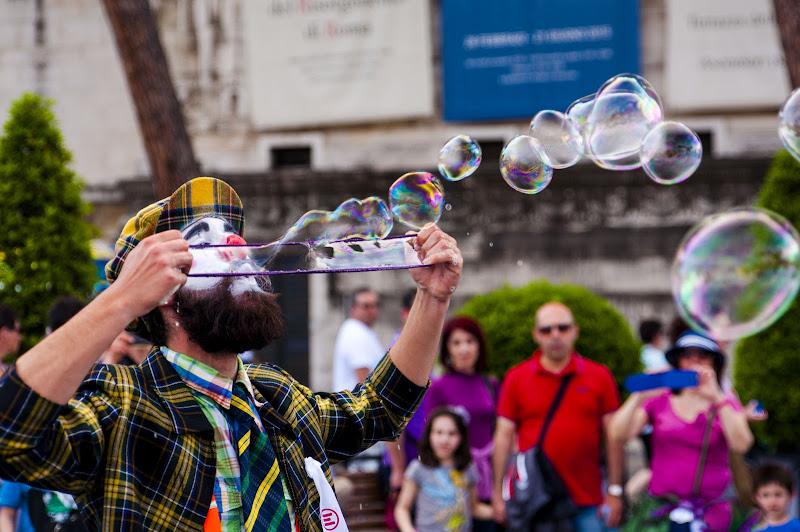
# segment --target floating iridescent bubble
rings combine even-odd
[[[644,137],[657,124],[662,120],[663,114],[660,99],[648,81],[641,77],[633,74],[620,74],[607,81],[598,91],[591,111],[584,126],[583,136],[586,143],[586,149],[595,163],[604,168],[615,170],[628,170],[637,168],[642,165],[639,154]]]
[[[500,168],[503,178],[513,189],[526,194],[535,194],[542,191],[551,181],[553,172],[551,167],[547,165],[542,161],[533,144],[531,136],[519,135],[507,143],[502,151],[500,159]]]
[[[707,217],[686,234],[676,254],[671,273],[672,293],[681,316],[693,327],[718,340],[732,340],[754,334],[768,327],[783,315],[794,299],[800,286],[800,238],[789,222],[778,214],[759,208],[741,208]]]
[[[549,166],[556,169],[562,169],[572,166],[577,163],[581,156],[567,144],[562,135],[565,125],[565,116],[561,112],[550,110],[544,110],[536,114],[530,123],[530,135],[542,161]]]
[[[333,241],[353,238],[368,239],[378,239],[383,238],[389,234],[393,226],[393,222],[391,213],[385,202],[379,197],[372,196],[363,200],[352,198],[345,201],[332,212],[315,210],[306,212],[280,240],[281,243],[296,242],[306,242],[312,244],[319,244]]]
[[[389,190],[389,199],[391,211],[397,221],[416,229],[420,229],[428,223],[437,223],[441,216],[444,205],[444,191],[438,178],[429,172],[412,172],[402,176],[393,183]]]
[[[698,136],[690,129],[682,123],[671,121],[665,121],[658,124],[645,136],[640,153],[643,169],[652,180],[658,183],[668,185],[679,183],[689,178],[700,165],[702,158],[702,145]]]
[[[565,120],[563,125],[562,136],[563,140],[577,153],[585,157],[591,155],[587,150],[583,135],[585,124],[594,104],[596,94],[591,94],[577,100],[568,107],[565,113]]]
[[[477,142],[472,139],[467,135],[461,134],[449,140],[440,151],[438,161],[438,166],[440,174],[446,179],[450,181],[458,181],[467,177],[473,173],[480,165],[482,158],[482,154],[481,149]]]
[[[800,162],[800,89],[795,89],[781,108],[779,115],[780,120],[779,135],[786,149]]]

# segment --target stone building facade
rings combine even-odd
[[[586,162],[556,173],[549,188],[532,197],[512,191],[502,180],[496,163],[504,143],[528,129],[528,120],[449,124],[439,119],[440,100],[432,116],[350,124],[271,129],[254,127],[250,111],[253,100],[262,97],[247,82],[244,0],[151,0],[194,148],[204,173],[231,181],[243,198],[248,214],[247,240],[266,242],[276,238],[309,209],[331,210],[349,197],[384,196],[394,179],[409,171],[434,169],[440,147],[452,136],[467,132],[484,146],[484,163],[476,174],[460,182],[445,184],[447,204],[440,226],[457,236],[466,260],[463,280],[452,306],[506,283],[517,286],[539,278],[582,284],[610,299],[634,326],[644,317],[670,318],[675,314],[669,290],[669,268],[680,239],[689,227],[710,213],[752,203],[772,155],[778,148],[776,105],[740,106],[735,109],[680,111],[666,107],[666,115],[697,130],[704,141],[704,161],[695,176],[680,186],[665,187],[651,182],[642,171],[609,172]],[[75,153],[75,169],[87,181],[86,198],[95,205],[93,220],[111,242],[123,220],[153,199],[146,157],[114,41],[100,3],[95,0],[0,0],[0,108],[5,108],[24,91],[36,91],[52,98],[68,146]],[[329,388],[333,339],[344,317],[344,297],[357,286],[370,285],[383,295],[382,317],[376,329],[385,342],[399,324],[399,298],[412,283],[407,271],[357,274],[290,276],[276,282],[293,328],[285,341],[262,355],[285,366],[317,390]],[[666,0],[640,1],[642,74],[658,88],[666,84]],[[438,1],[418,0],[429,4],[433,71],[437,73],[441,60],[438,43]]]

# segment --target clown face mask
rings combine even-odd
[[[230,287],[231,292],[234,296],[249,291],[271,291],[271,285],[267,276],[246,275],[257,270],[256,266],[248,256],[247,247],[203,248],[194,247],[189,250],[193,256],[193,263],[189,272],[189,277],[184,287],[190,290],[208,290],[218,285],[222,277],[211,277],[193,276],[193,274],[242,274],[235,277]],[[182,237],[189,242],[190,246],[202,246],[246,244],[245,240],[235,232],[234,228],[225,220],[215,217],[203,217],[182,229]]]

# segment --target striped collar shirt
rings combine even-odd
[[[162,352],[181,378],[192,391],[206,417],[213,428],[217,461],[214,501],[220,516],[222,532],[240,532],[243,528],[241,488],[241,474],[234,430],[226,414],[231,407],[232,393],[234,381],[209,366],[190,357],[176,352],[166,347],[161,347]],[[237,357],[238,367],[235,382],[241,383],[250,399],[249,403],[252,417],[260,430],[264,433],[264,428],[257,410],[262,404],[257,403],[251,384],[241,360]],[[296,531],[292,500],[283,474],[281,474],[282,487],[288,504],[291,522]]]

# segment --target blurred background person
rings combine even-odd
[[[413,461],[408,468],[395,512],[396,520],[402,532],[429,531],[468,532],[472,529],[473,517],[490,520],[493,512],[490,505],[479,503],[476,490],[477,474],[472,460],[465,421],[459,414],[446,407],[441,407],[432,411],[421,441],[419,458]],[[412,521],[411,512],[412,505],[416,506],[415,516]]]
[[[652,372],[668,370],[670,367],[664,355],[664,350],[667,346],[667,339],[662,324],[659,320],[651,319],[641,321],[639,328],[639,335],[643,345],[640,351],[640,359],[646,371]]]
[[[333,390],[351,390],[364,382],[383,357],[386,352],[372,327],[377,321],[380,310],[379,294],[366,286],[356,290],[349,299],[349,315],[340,328],[334,346],[333,373]],[[357,471],[378,473],[384,449],[383,442],[379,442],[349,461],[346,468],[350,471]]]
[[[753,443],[753,438],[742,406],[734,394],[723,391],[721,379],[725,366],[725,355],[716,342],[694,331],[687,331],[665,355],[672,368],[697,371],[700,385],[675,391],[667,390],[633,393],[612,417],[609,427],[611,436],[621,442],[637,436],[648,422],[653,426],[652,443],[651,478],[648,491],[650,497],[644,497],[638,502],[638,507],[625,529],[634,530],[642,524],[636,520],[642,515],[651,515],[653,509],[663,507],[665,519],[676,504],[667,501],[677,498],[692,511],[694,519],[704,522],[713,531],[727,530],[732,518],[732,500],[724,495],[732,490],[732,475],[729,462],[729,452],[745,453]]]
[[[83,532],[88,530],[81,517],[73,497],[68,494],[34,488],[22,483],[8,481],[4,481],[0,487],[0,532],[39,532],[45,530],[58,530],[62,532]],[[74,296],[61,296],[49,307],[45,331],[47,336],[63,325],[87,305],[84,301]]]
[[[4,303],[0,303],[0,377],[9,368],[4,359],[8,356],[17,353],[22,339],[20,319],[16,311],[8,305]]]
[[[476,321],[467,317],[454,317],[445,323],[440,350],[440,361],[446,373],[433,382],[425,398],[424,409],[427,416],[436,408],[447,406],[462,416],[467,424],[472,458],[478,475],[477,484],[478,499],[482,502],[490,503],[492,496],[492,442],[498,391],[498,383],[496,379],[487,375],[488,353],[484,332]],[[496,527],[493,520],[475,519],[472,529],[478,532],[491,531]]]

